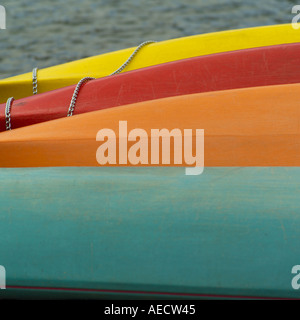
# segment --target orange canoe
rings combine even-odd
[[[205,166],[300,166],[300,84],[284,85],[250,88],[195,94],[150,101],[98,111],[52,121],[6,132],[0,133],[0,146],[1,152],[0,167],[32,167],[55,166],[100,166],[96,158],[97,149],[105,142],[96,141],[98,130],[106,128],[116,133],[116,150],[119,146],[119,121],[127,121],[127,128],[128,132],[133,129],[143,129],[148,133],[149,149],[151,138],[151,129],[187,129],[192,129],[194,134],[197,129],[204,129],[205,153]],[[187,162],[183,161],[179,166],[187,166]],[[136,142],[128,142],[128,148]],[[171,158],[174,153],[171,149]]]

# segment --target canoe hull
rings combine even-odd
[[[204,92],[226,90],[251,87],[297,83],[300,83],[300,43],[293,44],[264,47],[192,58],[141,69],[110,77],[95,80],[85,84],[81,89],[76,104],[74,115],[78,114],[110,108],[144,101]],[[57,90],[15,101],[12,106],[11,119],[13,129],[60,118],[66,117],[75,86],[71,86]],[[1,104],[0,109],[0,131],[5,131],[5,104]]]
[[[160,42],[148,45],[141,50],[125,70],[126,72],[150,66],[183,59],[217,53],[267,46],[300,42],[298,30],[294,30],[289,23],[284,25],[278,25],[220,32],[193,36]],[[77,83],[82,78],[88,76],[99,78],[109,75],[120,67],[128,58],[133,52],[135,48],[131,48],[84,59],[48,68],[42,69],[38,71],[38,92],[41,93],[60,88]],[[4,103],[11,96],[18,99],[32,95],[32,72],[6,79],[0,81],[0,103]]]
[[[95,166],[100,166],[98,159],[104,156],[97,157],[97,151],[103,144],[103,140],[97,138],[98,131],[108,128],[116,135],[112,138],[117,150],[126,136],[120,133],[120,121],[127,121],[127,138],[132,129],[143,129],[148,159],[145,164],[139,163],[137,165],[151,166],[151,145],[152,129],[167,130],[179,129],[181,134],[181,141],[185,129],[191,129],[194,137],[197,129],[204,129],[205,167],[226,166],[300,166],[300,151],[299,147],[300,135],[299,121],[300,117],[300,102],[298,98],[300,84],[272,86],[220,91],[166,98],[82,114],[0,133],[0,148],[3,154],[0,158],[0,167]],[[174,147],[170,147],[170,166],[174,166]],[[183,156],[182,161],[176,166],[191,166]],[[103,164],[109,166],[116,166],[121,165],[121,161],[112,162]],[[135,142],[131,140],[127,146],[127,153]],[[127,165],[132,166],[132,162],[128,160]],[[164,165],[161,160],[158,165]]]
[[[135,296],[168,297],[172,295],[193,298],[224,296],[274,298],[299,298],[299,293],[291,287],[293,265],[299,264],[300,183],[300,168],[206,168],[203,174],[197,177],[186,177],[183,168],[45,168],[41,169],[1,169],[0,215],[1,263],[7,270],[7,290],[0,290],[0,296],[22,294],[30,296],[43,291],[45,296],[58,292],[61,297],[82,297]]]

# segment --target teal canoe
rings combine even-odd
[[[172,298],[300,298],[300,291],[293,288],[292,281],[295,276],[292,272],[293,267],[300,264],[300,168],[284,167],[267,168],[205,168],[204,173],[198,176],[186,176],[183,168],[74,168],[0,169],[0,264],[6,269],[6,290],[0,290],[0,298],[54,297],[59,298],[129,298],[135,297]]]

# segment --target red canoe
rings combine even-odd
[[[172,62],[95,80],[86,83],[80,90],[76,104],[74,114],[83,113],[103,109],[149,100],[173,96],[238,88],[284,84],[300,83],[300,43],[250,49],[204,56]],[[34,96],[13,101],[11,111],[11,125],[12,129],[59,118],[66,117],[75,86],[71,86]],[[5,104],[0,104],[0,131],[5,131]]]

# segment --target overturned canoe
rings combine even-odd
[[[31,169],[0,169],[0,218],[1,264],[7,269],[6,290],[0,290],[0,297],[42,297],[81,298],[148,297],[152,298],[171,297],[192,298],[215,297],[299,298],[299,292],[292,287],[292,280],[296,275],[291,273],[293,266],[299,264],[300,210],[300,168],[268,168],[207,168],[200,177],[186,177],[182,168],[53,168]]]
[[[155,100],[78,115],[0,133],[0,167],[80,166],[99,166],[102,160],[95,157],[100,147],[104,145],[102,141],[104,130],[108,129],[111,136],[110,142],[113,148],[120,150],[120,145],[125,146],[126,151],[136,144],[137,137],[126,142],[133,129],[141,129],[145,152],[143,155],[147,154],[146,164],[141,162],[136,165],[152,165],[151,150],[153,130],[159,131],[163,129],[162,136],[169,137],[170,131],[176,129],[180,131],[178,137],[182,140],[182,134],[189,129],[190,135],[197,137],[197,130],[203,129],[205,133],[205,166],[300,166],[300,129],[299,125],[300,113],[300,102],[298,98],[300,84],[285,85],[271,86],[221,91],[188,95]],[[174,161],[174,148],[170,147],[170,166],[190,166],[185,159],[179,164]],[[104,165],[121,165],[121,161],[116,163],[110,162]],[[126,165],[131,165],[126,155]],[[123,128],[120,134],[120,124]]]
[[[149,100],[181,95],[238,88],[295,83],[300,83],[300,43],[235,51],[181,60],[141,69],[118,75],[90,81],[80,88],[73,114],[78,114]],[[12,105],[11,116],[11,125],[13,129],[68,116],[67,115],[75,85],[14,101]],[[5,103],[0,108],[0,131],[4,131],[6,127]]]
[[[258,47],[299,42],[299,35],[298,31],[293,29],[290,24],[287,24],[228,31],[194,36],[159,42],[147,45],[139,52],[125,70],[128,71],[172,61],[210,54]],[[37,89],[39,93],[45,92],[77,83],[80,79],[87,76],[98,78],[106,76],[112,73],[121,66],[132,53],[135,49],[131,48],[80,60],[44,69],[38,71],[37,76]],[[0,81],[0,103],[4,102],[10,97],[17,99],[32,95],[33,89],[32,73],[25,74],[5,79]]]

